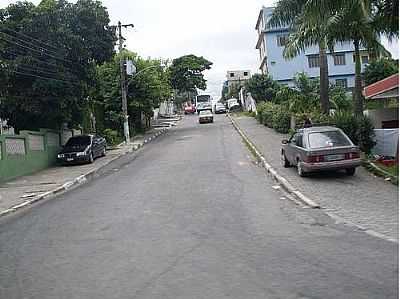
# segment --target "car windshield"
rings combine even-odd
[[[200,115],[211,115],[211,112],[209,111],[202,111],[201,110]]]
[[[326,148],[340,146],[348,146],[352,144],[349,141],[343,133],[337,130],[333,131],[317,132],[314,132],[309,134],[308,136],[310,148]]]
[[[68,141],[65,146],[70,147],[76,146],[80,146],[89,145],[90,143],[90,137],[88,136],[74,136],[76,137],[71,137]]]

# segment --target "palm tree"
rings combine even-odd
[[[364,106],[362,92],[361,62],[360,59],[360,48],[363,47],[374,53],[385,56],[391,55],[380,43],[380,36],[378,31],[374,28],[374,24],[372,16],[372,7],[368,0],[353,0],[345,3],[340,7],[336,8],[335,16],[329,26],[330,37],[338,42],[352,41],[354,46],[355,68],[355,86],[353,95],[354,103],[354,111],[356,115],[362,115]]]
[[[329,33],[327,29],[332,17],[329,10],[321,10],[309,4],[308,0],[280,0],[277,5],[268,23],[269,27],[279,27],[288,26],[291,33],[283,53],[284,57],[288,59],[292,58],[298,55],[308,47],[314,45],[318,45],[319,49],[320,69],[320,103],[323,114],[329,114],[329,84],[327,54],[326,53],[328,48],[333,48],[333,44],[330,42]]]

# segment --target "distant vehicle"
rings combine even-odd
[[[62,150],[57,156],[57,160],[63,164],[84,163],[93,163],[94,159],[98,157],[106,155],[106,142],[105,138],[99,136],[91,135],[77,135],[69,138]]]
[[[219,102],[217,104],[216,102],[215,109],[215,113],[217,114],[222,113],[226,113],[226,108],[224,104]]]
[[[229,112],[237,111],[240,110],[241,107],[237,99],[231,99],[227,100],[227,103]]]
[[[361,165],[360,152],[359,148],[353,144],[349,137],[338,128],[327,126],[311,127],[297,130],[288,140],[282,140],[281,159],[283,167],[297,166],[297,171],[299,176],[303,176],[309,172],[324,171],[345,170],[348,175],[354,175],[356,168]]]
[[[197,95],[195,99],[195,107],[197,112],[200,113],[200,111],[204,110],[208,110],[212,111],[211,95]]]
[[[213,123],[213,115],[211,111],[207,110],[204,110],[199,113],[199,122],[200,124],[205,123]]]
[[[194,114],[196,111],[195,106],[191,104],[184,107],[184,114]]]

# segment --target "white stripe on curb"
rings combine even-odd
[[[232,123],[234,127],[238,132],[247,145],[253,150],[257,157],[262,163],[261,163],[268,173],[270,173],[276,181],[285,188],[287,192],[297,198],[305,204],[313,208],[320,208],[320,205],[315,202],[294,188],[284,177],[280,176],[276,170],[272,166],[267,163],[265,158],[248,138],[228,113],[228,116]]]
[[[257,155],[257,157],[261,162],[266,171],[273,175],[273,176],[286,190],[289,194],[285,197],[296,197],[291,199],[295,202],[299,199],[303,203],[312,208],[321,208],[319,205],[299,191],[294,188],[285,178],[281,176],[274,170],[272,166],[268,164],[263,156],[259,152],[236,123],[228,113],[228,116],[232,123],[234,127],[238,132],[243,139],[254,151]],[[372,236],[383,239],[387,241],[392,242],[397,244],[400,242],[397,240],[389,237],[373,230],[367,229],[361,226],[332,213],[325,211],[325,214],[335,220],[336,224],[342,223],[351,226],[355,227],[360,230]]]

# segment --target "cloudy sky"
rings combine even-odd
[[[259,11],[262,6],[271,6],[277,1],[273,0],[148,0],[139,1],[113,0],[102,0],[103,4],[108,8],[112,24],[116,24],[119,20],[123,23],[133,23],[136,28],[125,30],[124,35],[127,39],[126,43],[128,49],[138,53],[143,57],[164,58],[174,58],[188,54],[193,54],[204,57],[213,62],[213,68],[206,72],[207,90],[215,99],[220,96],[221,89],[227,70],[250,69],[253,73],[258,71],[258,54],[255,48],[257,38],[255,27]],[[397,43],[390,45],[385,41],[384,42],[395,58],[399,56]],[[0,6],[4,7],[15,1],[5,0],[0,0]],[[39,0],[31,1],[36,4],[40,2]]]

